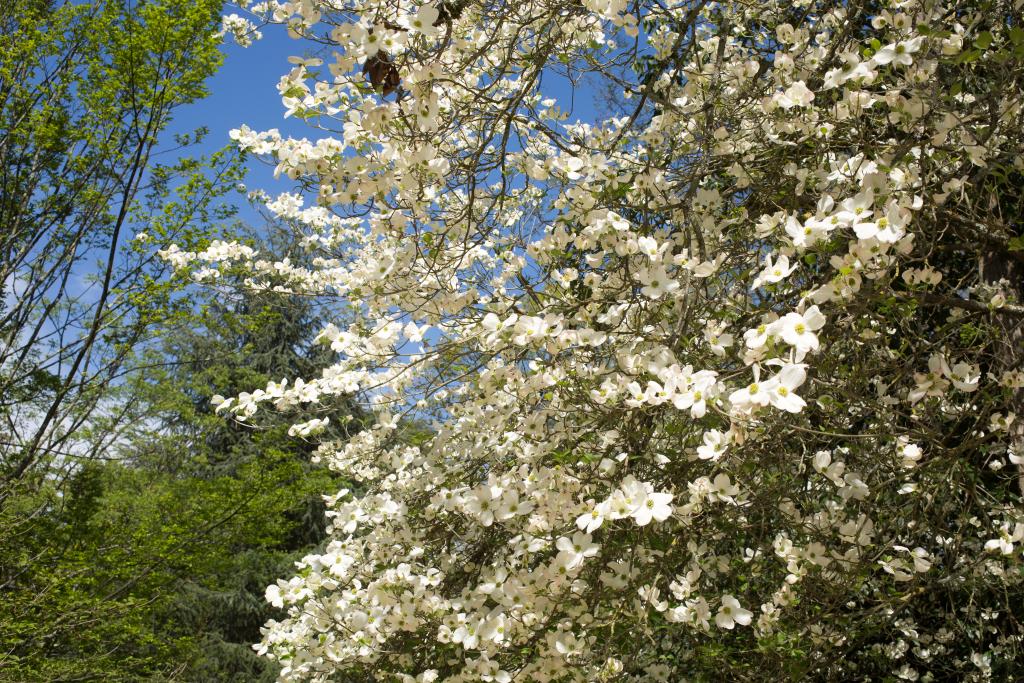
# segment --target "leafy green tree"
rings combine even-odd
[[[0,226],[0,281],[4,289],[0,314],[0,500],[5,499],[15,484],[62,467],[69,451],[79,458],[93,456],[109,444],[109,438],[86,446],[80,438],[102,407],[104,392],[121,375],[132,348],[144,341],[154,321],[168,312],[173,287],[164,264],[151,249],[138,248],[141,240],[199,242],[199,225],[205,231],[232,211],[218,201],[242,176],[237,154],[220,153],[206,159],[182,158],[166,165],[157,161],[157,153],[174,151],[158,143],[177,109],[206,95],[205,81],[221,64],[217,35],[219,0],[182,3],[168,1],[82,3],[30,0],[24,3],[4,3],[0,11]],[[196,142],[203,132],[176,138],[179,147]]]
[[[206,95],[205,81],[219,68],[219,0],[79,3],[70,1],[30,0],[0,5],[0,301],[0,592],[5,606],[0,618],[0,681],[112,680],[175,678],[186,643],[159,637],[149,621],[163,586],[190,554],[182,551],[202,528],[188,525],[180,534],[152,535],[140,546],[137,521],[109,506],[112,467],[106,463],[122,439],[122,428],[137,418],[136,403],[116,398],[138,348],[147,344],[155,325],[187,309],[188,301],[174,295],[179,284],[146,241],[204,244],[207,231],[233,213],[222,201],[242,176],[239,155],[223,151],[201,159],[181,155],[205,133],[178,136],[170,147],[165,133],[177,109]],[[146,490],[139,503],[158,504],[160,492]],[[178,158],[165,164],[158,161],[163,152]]]

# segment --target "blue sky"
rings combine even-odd
[[[255,130],[279,129],[283,135],[315,138],[319,133],[300,120],[285,117],[276,85],[281,77],[293,67],[286,59],[292,55],[302,55],[303,43],[289,38],[281,26],[268,26],[263,29],[264,38],[247,48],[238,47],[229,37],[221,48],[226,57],[223,66],[208,83],[210,93],[207,98],[178,109],[168,133],[183,133],[205,125],[210,132],[199,151],[209,153],[230,143],[229,132],[245,124]],[[271,166],[251,158],[246,184],[249,189],[262,189],[272,194],[295,189],[295,183],[285,178],[275,181]],[[243,219],[256,220],[256,215],[240,194],[236,199]]]

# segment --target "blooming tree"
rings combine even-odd
[[[375,424],[346,443],[321,442],[318,457],[356,483],[328,498],[333,540],[266,592],[288,616],[268,624],[259,651],[282,662],[281,680],[542,681],[828,678],[981,679],[1020,670],[1024,523],[1019,481],[1024,460],[1022,251],[1024,38],[1020,2],[593,0],[430,0],[299,0],[261,4],[252,10],[322,50],[294,61],[279,85],[286,112],[316,125],[316,141],[241,128],[233,134],[241,148],[267,157],[308,192],[268,198],[268,208],[303,232],[314,266],[305,268],[237,244],[215,243],[201,254],[165,249],[164,256],[206,280],[228,267],[249,269],[249,284],[338,299],[346,309],[318,338],[338,355],[319,377],[294,378],[222,401],[221,411],[248,420],[266,404],[284,410],[340,394],[357,396],[375,411]],[[601,116],[586,122],[573,118],[568,85],[602,95]],[[428,438],[401,438],[408,420],[430,421]],[[327,412],[293,429],[312,438],[331,417]],[[234,14],[224,27],[246,39],[253,26]]]

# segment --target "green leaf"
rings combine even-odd
[[[970,50],[967,50],[958,55],[954,61],[958,64],[966,64],[974,62],[980,57],[982,50],[978,49],[974,49]]]

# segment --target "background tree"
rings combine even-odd
[[[148,405],[146,421],[133,427],[111,482],[106,503],[140,526],[140,540],[150,534],[145,519],[162,527],[157,536],[180,538],[181,554],[171,564],[177,568],[162,589],[165,599],[151,613],[167,643],[187,639],[192,644],[182,676],[184,680],[251,681],[276,679],[277,666],[256,655],[252,648],[265,621],[279,612],[264,601],[265,586],[301,556],[316,549],[325,536],[323,492],[341,489],[345,482],[313,462],[315,445],[289,431],[292,421],[281,416],[252,426],[230,421],[215,413],[214,396],[250,390],[294,373],[313,374],[328,361],[323,346],[310,344],[322,326],[321,315],[309,298],[254,292],[233,293],[226,283],[193,301],[198,312],[164,331],[145,372],[139,373],[125,394]],[[308,413],[309,420],[329,409],[330,421],[322,434],[343,440],[360,428],[358,410],[347,400]],[[164,492],[165,500],[157,506],[129,502],[149,499],[155,490]],[[166,518],[160,511],[174,511],[173,534],[165,533]]]
[[[156,256],[160,244],[206,247],[235,211],[225,200],[242,176],[242,157],[229,150],[198,158],[186,155],[206,135],[203,128],[167,143],[166,129],[179,108],[206,95],[206,82],[221,63],[218,32],[220,2],[31,2],[0,7],[0,224],[0,451],[0,587],[6,607],[0,621],[0,681],[273,680],[277,667],[251,651],[262,624],[277,611],[263,600],[265,586],[323,538],[325,527],[323,493],[342,485],[314,462],[314,448],[283,419],[245,428],[215,415],[211,397],[233,394],[288,376],[314,373],[330,352],[308,342],[319,330],[322,313],[310,299],[257,291],[229,297],[224,286],[205,296],[183,295],[166,262]],[[351,402],[339,399],[322,431],[341,439],[358,426]],[[280,248],[302,263],[305,253],[283,237]]]
[[[171,146],[163,134],[177,109],[205,95],[205,81],[219,67],[219,2],[119,2],[85,3],[32,0],[0,6],[0,288],[0,587],[6,607],[0,622],[0,676],[8,680],[61,680],[86,675],[126,681],[156,674],[153,661],[172,662],[176,645],[147,637],[144,590],[151,572],[134,562],[132,546],[121,543],[124,520],[104,520],[100,511],[105,479],[102,462],[110,458],[124,426],[136,418],[132,402],[114,401],[114,392],[156,323],[187,303],[173,297],[175,284],[152,248],[142,246],[145,237],[205,243],[206,231],[233,211],[219,201],[241,178],[239,157],[230,152],[160,163],[159,153],[181,154],[204,133],[179,136]]]
[[[79,438],[132,349],[143,341],[155,317],[167,314],[168,284],[155,284],[166,268],[151,251],[127,246],[137,232],[155,239],[198,239],[197,225],[208,228],[228,212],[217,200],[241,177],[236,155],[224,152],[202,160],[185,157],[167,165],[157,161],[157,143],[176,109],[205,95],[205,81],[221,63],[217,34],[219,2],[74,3],[33,0],[0,9],[3,46],[0,50],[0,213],[0,278],[5,292],[0,311],[0,413],[4,422],[0,436],[1,501],[34,470],[50,473],[69,457],[88,458],[110,443],[109,437],[87,447]],[[179,146],[195,143],[201,132],[176,139]]]
[[[43,510],[18,538],[19,583],[7,590],[10,607],[4,633],[8,651],[0,671],[0,680],[59,680],[98,675],[106,680],[267,681],[276,679],[277,666],[252,651],[263,623],[279,613],[263,599],[266,585],[319,545],[325,534],[323,492],[340,489],[344,482],[313,461],[314,445],[290,432],[291,421],[279,416],[256,427],[225,420],[210,401],[215,395],[260,386],[293,372],[312,373],[326,361],[324,347],[309,344],[322,325],[312,300],[266,292],[230,293],[223,287],[191,296],[191,309],[160,326],[131,374],[103,398],[112,405],[130,403],[137,421],[123,429],[107,458],[73,469],[60,498],[63,508]],[[342,440],[358,428],[359,419],[349,401],[337,402],[324,433]],[[31,503],[22,495],[12,500],[23,505]],[[105,430],[101,420],[92,428]]]

